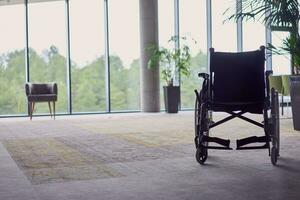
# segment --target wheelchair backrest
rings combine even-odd
[[[244,52],[233,53],[225,52],[215,52],[213,48],[210,49],[210,78],[211,95],[212,101],[217,102],[234,103],[259,102],[263,102],[265,99],[265,71],[264,67],[265,59],[264,47],[261,47],[260,50]]]

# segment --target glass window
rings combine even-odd
[[[229,20],[231,21],[227,21],[228,15],[223,13],[229,8],[231,9],[236,7],[236,0],[222,0],[221,4],[219,0],[212,0],[212,47],[213,47],[218,51],[236,51],[237,49],[237,33],[236,24],[234,20]]]
[[[139,0],[133,0],[121,1],[119,0],[109,0],[109,31],[110,53],[110,69],[111,107],[112,111],[129,110],[139,110],[140,108],[139,69],[139,35]]]
[[[247,20],[244,20],[243,23],[243,50],[246,51],[256,50],[260,48],[259,47],[266,44],[266,39],[265,34],[266,36],[266,31],[265,26],[261,20],[255,19],[257,20],[251,19]],[[245,7],[244,10],[244,12],[250,11],[250,7]]]
[[[167,46],[172,47],[168,41],[173,35],[174,37],[174,31],[175,27],[174,22],[174,0],[164,0],[158,2],[158,11],[159,31],[159,44],[160,46],[169,47]]]
[[[207,50],[206,27],[206,4],[201,1],[195,0],[186,0],[180,2],[180,36],[187,36],[187,43],[191,50],[192,55],[191,62],[191,73],[189,77],[181,76],[181,108],[193,108],[195,100],[195,95],[192,89],[199,89],[201,82],[198,76],[198,72],[207,72]],[[193,42],[196,41],[196,43]]]
[[[47,2],[39,3],[30,3],[30,0],[28,6],[29,40],[30,52],[29,56],[30,76],[30,82],[56,82],[58,86],[58,99],[56,103],[56,112],[58,113],[67,112],[67,95],[66,72],[66,36],[65,3],[64,1]],[[48,113],[48,104],[40,104],[35,107],[35,113]]]
[[[259,22],[248,21],[243,23],[243,51],[250,51],[259,49],[259,47],[263,45],[265,46],[265,39],[266,41],[265,34],[265,26]]]
[[[174,26],[174,0],[164,0],[162,1],[158,1],[158,13],[159,33],[159,46],[162,46],[168,48],[173,48],[175,44],[167,41],[174,35],[175,24]],[[166,81],[161,78],[160,79],[160,95],[161,109],[164,109],[164,105],[163,86],[167,85],[166,84],[165,82]],[[161,74],[160,72],[160,77],[162,77]]]
[[[22,114],[26,113],[26,109],[27,105],[26,101],[24,88],[25,78],[25,63],[24,48],[25,44],[24,15],[24,5],[9,5],[5,6],[0,6],[0,25],[1,29],[0,46],[0,89],[1,93],[0,100],[0,115],[15,114]]]
[[[88,4],[85,0],[72,0],[70,3],[70,26],[72,73],[72,108],[73,112],[84,112],[105,111],[106,103],[105,66],[104,47],[105,49],[104,38],[104,20],[103,1],[97,0],[89,0]]]
[[[273,74],[276,75],[290,74],[291,72],[291,58],[289,54],[281,55],[272,54],[272,66]],[[289,32],[277,31],[273,31],[272,34],[272,45],[278,48],[278,47],[282,47],[283,43],[282,44],[283,40],[289,36]]]

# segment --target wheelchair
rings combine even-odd
[[[210,136],[209,130],[234,118],[238,118],[246,121],[264,129],[264,136],[253,136],[237,140],[236,143],[236,150],[267,149],[273,165],[276,165],[279,156],[280,144],[279,115],[279,110],[278,93],[273,87],[270,91],[269,84],[269,76],[273,71],[265,71],[265,47],[261,46],[259,50],[243,52],[215,52],[213,48],[210,48],[210,73],[199,73],[198,76],[203,79],[202,86],[199,91],[195,90],[196,97],[195,106],[195,134],[196,158],[197,162],[203,165],[207,159],[209,149],[232,150],[230,146],[230,140]],[[211,117],[214,112],[224,112],[230,115],[219,121],[214,122]],[[263,114],[263,121],[259,122],[244,116],[245,113],[259,114]],[[259,143],[255,145],[250,145],[253,143]]]

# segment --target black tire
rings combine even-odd
[[[278,96],[278,92],[276,91],[272,88],[271,93],[271,120],[272,126],[271,131],[272,129],[271,138],[272,142],[271,157],[272,155],[273,148],[276,153],[276,163],[277,161],[277,157],[279,156],[280,148],[280,133],[279,114],[279,107]],[[272,162],[273,164],[273,161]]]
[[[206,160],[207,160],[208,154],[208,150],[203,147],[208,145],[207,142],[202,142],[201,139],[203,135],[208,136],[209,134],[208,126],[210,126],[206,123],[208,123],[207,116],[208,118],[207,112],[208,114],[207,108],[207,104],[203,103],[202,90],[201,90],[198,97],[195,102],[195,111],[194,115],[195,119],[194,118],[195,130],[195,135],[196,153],[195,155],[197,162],[203,165]]]
[[[203,146],[208,146],[208,142],[204,142],[200,139],[204,137],[202,136],[209,136],[209,132],[208,125],[209,127],[207,116],[208,118],[207,112],[208,114],[207,108],[207,104],[203,103],[199,107],[200,112],[199,113],[199,124],[198,128],[200,129],[198,135],[199,133],[198,142],[199,144],[196,151],[196,161],[202,165],[204,164],[208,157],[208,150]]]
[[[199,131],[199,127],[198,124],[199,126],[200,111],[200,105],[197,97],[195,101],[194,117],[194,124],[195,136],[198,136],[199,132],[197,131]]]
[[[202,126],[202,116],[201,112],[202,96],[202,91],[200,91],[199,94],[199,96],[197,96],[195,101],[194,118],[194,122],[195,138],[195,144],[196,148],[198,148],[200,144],[199,142],[199,138],[202,133],[200,131],[200,126]]]
[[[197,148],[195,156],[198,163],[202,165],[204,164],[207,159],[208,155],[208,153],[207,149],[205,149],[201,147]]]

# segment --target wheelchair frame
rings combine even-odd
[[[208,113],[213,111],[211,109],[212,107],[210,85],[212,83],[209,75],[205,73],[199,73],[198,76],[204,79],[201,90],[199,92],[195,90],[196,97],[195,106],[195,137],[196,155],[196,159],[202,166],[208,158],[208,149],[233,150],[230,147],[230,140],[227,140],[216,137],[209,137],[209,130],[234,118],[239,118],[260,127],[264,129],[265,136],[259,136],[261,137],[254,136],[238,140],[237,141],[237,150],[264,149],[268,149],[272,164],[276,165],[279,156],[280,146],[279,114],[278,92],[273,87],[271,90],[271,97],[270,94],[269,83],[268,78],[272,71],[266,71],[265,75],[266,81],[267,96],[264,101],[263,116],[264,120],[260,123],[242,115],[247,112],[241,111],[236,112],[232,111],[226,112],[231,115],[217,122],[213,122]],[[264,144],[262,145],[248,146],[248,144],[259,142]],[[216,143],[220,145],[209,145],[209,143]]]

